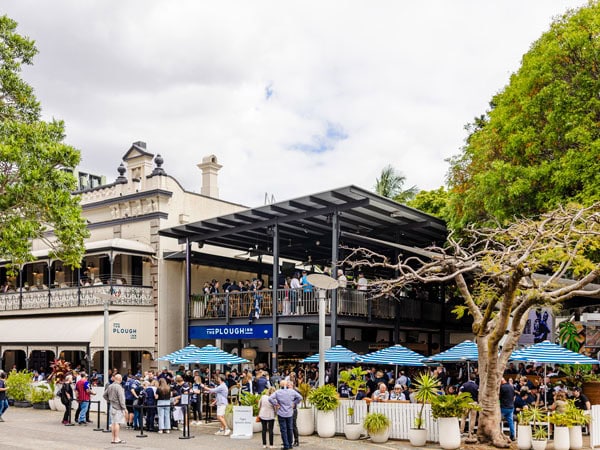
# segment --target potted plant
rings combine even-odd
[[[228,403],[225,410],[225,420],[228,428],[232,430],[233,430],[233,404],[229,403]]]
[[[461,437],[459,423],[459,418],[464,416],[470,409],[479,409],[469,393],[463,392],[457,395],[441,395],[435,396],[432,400],[432,415],[438,422],[440,445],[443,449],[451,450],[459,448],[461,444]]]
[[[319,436],[323,438],[332,437],[335,435],[335,419],[334,410],[339,406],[339,401],[335,385],[327,384],[314,389],[309,395],[309,401],[317,409],[317,432]]]
[[[366,383],[364,377],[368,372],[359,366],[349,370],[340,371],[340,381],[348,385],[351,391],[351,396],[352,406],[347,409],[348,420],[344,425],[344,432],[347,439],[352,440],[358,440],[362,433],[363,427],[361,423],[356,421],[355,415],[356,401],[356,397],[360,389],[366,387]]]
[[[570,445],[569,434],[569,427],[571,423],[570,418],[566,413],[561,413],[555,412],[549,416],[549,422],[554,425],[554,450],[568,450]]]
[[[35,409],[50,409],[49,401],[54,398],[54,394],[53,389],[47,384],[41,384],[34,387],[30,390],[29,399]]]
[[[531,449],[532,443],[532,432],[531,423],[532,419],[531,414],[531,409],[528,408],[523,410],[517,414],[517,419],[518,423],[517,428],[517,446],[519,450],[527,450]]]
[[[423,428],[424,422],[423,415],[423,411],[426,404],[431,402],[436,395],[437,397],[440,387],[440,383],[439,379],[426,373],[422,373],[415,378],[414,385],[415,399],[422,404],[414,421],[414,426],[409,430],[408,435],[411,445],[417,447],[421,447],[425,445],[427,440],[427,430]]]
[[[311,435],[315,432],[314,421],[314,410],[308,403],[308,398],[313,389],[308,383],[300,383],[296,389],[302,397],[302,401],[300,406],[298,409],[297,423],[298,433],[301,436],[306,436]]]
[[[547,444],[547,440],[548,434],[546,426],[542,425],[541,422],[545,421],[547,417],[545,412],[543,412],[540,408],[536,407],[529,407],[530,419],[533,423],[532,434],[532,446],[534,450],[545,450]]]
[[[259,411],[259,404],[261,396],[260,394],[254,394],[249,392],[241,391],[239,397],[239,402],[241,406],[252,406],[253,424],[253,433],[261,432],[262,428],[261,423],[256,421]]]
[[[583,447],[582,426],[590,422],[591,416],[585,414],[584,411],[576,407],[574,400],[567,400],[568,404],[566,413],[570,420],[569,435],[570,449],[574,450],[578,450]]]
[[[6,382],[7,391],[9,398],[14,399],[14,407],[30,407],[31,403],[29,400],[30,392],[32,388],[33,374],[25,369],[21,371],[12,370],[7,377]]]
[[[382,413],[369,413],[365,416],[364,423],[364,427],[367,431],[370,437],[372,442],[377,443],[385,443],[389,438],[389,427],[391,423],[390,419]]]

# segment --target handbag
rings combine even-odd
[[[255,421],[258,423],[262,422],[261,421],[260,417],[258,416],[257,415]]]

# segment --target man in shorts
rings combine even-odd
[[[203,385],[202,386],[205,392],[212,394],[215,394],[217,409],[217,418],[221,425],[219,430],[215,434],[228,436],[232,432],[228,427],[225,418],[225,411],[228,404],[228,395],[229,391],[226,382],[225,384],[226,377],[221,373],[218,377],[219,384],[217,387],[210,389]]]
[[[110,419],[113,444],[124,444],[125,442],[119,438],[120,425],[126,422],[125,417],[127,410],[124,390],[121,384],[122,382],[122,377],[119,373],[113,376],[113,382],[104,390],[103,398],[110,403]]]

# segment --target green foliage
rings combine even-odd
[[[299,384],[296,389],[298,391],[302,398],[301,408],[305,408],[304,409],[308,408],[307,401],[309,397],[309,396],[313,389],[310,384],[304,382]]]
[[[330,384],[326,384],[315,389],[309,394],[308,398],[311,403],[317,410],[322,411],[332,411],[336,409],[339,405],[339,401],[337,393],[335,386]]]
[[[30,391],[32,390],[33,373],[25,369],[21,371],[12,370],[8,375],[6,381],[7,393],[10,398],[17,401],[24,401],[28,399],[30,395]]]
[[[490,111],[468,127],[469,135],[460,154],[450,160],[449,182],[450,194],[449,208],[450,228],[461,229],[472,223],[487,223],[496,220],[503,224],[515,217],[530,216],[552,209],[558,205],[573,202],[588,205],[600,199],[600,181],[598,174],[600,155],[600,128],[597,121],[600,116],[600,72],[598,62],[600,51],[600,2],[590,2],[588,6],[572,11],[557,19],[523,57],[521,67],[510,79],[510,83],[490,101]]]
[[[349,407],[347,410],[347,415],[352,418],[354,417],[354,409],[353,407]]]
[[[574,323],[568,320],[560,323],[558,329],[559,341],[561,345],[569,350],[576,352],[580,350],[584,340],[584,337],[580,335],[579,331]]]
[[[575,404],[575,400],[567,400],[567,407],[566,414],[569,420],[569,426],[581,426],[585,425],[591,421],[591,416],[585,413],[582,409],[578,408]]]
[[[376,193],[384,197],[390,198],[400,203],[404,203],[414,198],[418,190],[416,186],[413,186],[403,191],[403,187],[406,180],[406,177],[396,172],[394,168],[390,165],[387,165],[382,171],[379,178],[376,179],[375,190]]]
[[[548,436],[547,430],[545,426],[539,425],[538,426],[534,426],[532,430],[532,438],[535,440],[546,440]]]
[[[354,398],[357,394],[359,389],[366,387],[366,382],[364,378],[368,371],[361,369],[363,368],[359,366],[353,368],[350,370],[344,370],[340,372],[340,381],[345,383],[351,388]]]
[[[381,413],[368,413],[365,417],[363,425],[369,434],[376,434],[384,431],[390,426],[391,422],[388,417]]]
[[[447,417],[463,417],[470,409],[479,410],[480,408],[473,400],[470,394],[465,392],[463,392],[456,395],[439,395],[432,398],[432,414],[435,419]]]
[[[424,372],[415,377],[414,383],[415,395],[416,400],[422,404],[418,414],[415,418],[414,425],[416,429],[421,429],[423,425],[423,415],[424,405],[427,403],[431,403],[433,399],[437,396],[440,390],[440,382],[438,378]]]
[[[16,33],[17,23],[3,15],[0,19],[0,168],[0,258],[11,262],[13,270],[20,265],[33,259],[31,252],[31,240],[42,237],[51,247],[50,257],[60,259],[70,266],[79,267],[84,248],[83,240],[89,234],[81,214],[79,199],[71,194],[77,187],[75,177],[63,168],[73,168],[79,163],[80,155],[77,150],[63,143],[64,137],[64,124],[60,121],[45,122],[40,120],[40,107],[33,94],[33,89],[19,77],[22,64],[31,64],[33,57],[37,52],[33,41]]]
[[[41,403],[46,402],[54,398],[54,390],[49,385],[41,384],[32,388],[29,393],[29,401],[32,403]]]
[[[259,404],[261,396],[260,394],[254,394],[249,392],[241,391],[239,397],[240,405],[245,406],[251,406],[253,411],[253,416],[257,416],[259,411]]]
[[[412,200],[408,201],[406,204],[411,207],[432,215],[441,219],[447,220],[449,214],[447,210],[449,197],[449,194],[444,187],[441,187],[436,190],[426,191],[422,190],[417,193]]]
[[[567,427],[571,426],[571,420],[568,414],[566,413],[561,413],[553,412],[549,417],[549,422],[553,424],[558,427]]]

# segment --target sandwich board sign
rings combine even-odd
[[[253,418],[252,413],[253,411],[251,406],[233,406],[233,431],[229,438],[236,439],[252,439],[253,433]]]

